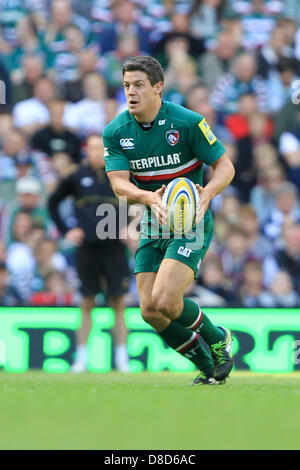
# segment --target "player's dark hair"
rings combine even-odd
[[[161,65],[156,59],[151,56],[137,56],[128,60],[123,66],[122,72],[124,77],[125,72],[134,71],[140,71],[144,72],[147,76],[152,86],[159,82],[164,83],[164,73]]]

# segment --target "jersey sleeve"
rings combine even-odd
[[[112,171],[125,170],[130,171],[129,161],[126,156],[122,150],[119,142],[116,136],[112,133],[106,128],[105,128],[103,132],[104,151],[105,169],[106,172]]]
[[[206,121],[206,119],[199,116],[199,121],[191,123],[190,130],[190,143],[192,150],[192,154],[202,161],[208,165],[211,165],[217,160],[224,154],[226,150],[222,144],[217,138]]]

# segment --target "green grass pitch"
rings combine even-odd
[[[0,376],[0,449],[68,449],[145,450],[260,449],[300,449],[299,423],[300,419],[300,373],[273,375],[233,372],[225,386],[188,387],[192,373],[154,373],[124,374],[113,372],[105,374],[49,374],[41,372],[30,372],[22,374],[10,374],[2,372]]]

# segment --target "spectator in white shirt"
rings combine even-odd
[[[297,126],[293,129],[282,133],[282,134],[279,140],[279,149],[280,153],[284,159],[287,166],[288,171],[288,175],[290,179],[297,186],[300,191],[300,127],[298,123]]]
[[[8,249],[7,254],[7,267],[11,275],[13,286],[24,300],[28,300],[30,296],[30,284],[33,277],[35,266],[35,261],[30,247],[27,243],[28,238],[32,225],[31,216],[24,211],[20,211],[16,216],[13,227],[14,239],[15,240]]]
[[[262,303],[264,307],[271,308],[295,308],[300,306],[300,297],[296,290],[294,289],[293,285],[292,278],[288,271],[283,270],[279,270],[274,276],[274,278],[270,286],[268,291],[264,292],[262,296]]]
[[[275,244],[278,242],[282,232],[282,227],[285,221],[289,220],[299,224],[300,222],[300,212],[297,187],[292,183],[287,181],[282,183],[276,190],[274,194],[275,196],[275,208],[271,212],[270,217],[263,226],[263,232],[268,239]]]
[[[33,97],[20,102],[15,105],[12,113],[14,126],[21,129],[25,133],[30,136],[39,129],[48,123],[50,118],[48,105],[54,97],[55,93],[54,87],[52,82],[48,77],[43,77],[35,82],[33,91],[34,95]]]
[[[271,213],[275,208],[275,193],[277,189],[285,180],[285,174],[283,169],[278,163],[274,162],[274,164],[268,168],[262,169],[258,171],[258,184],[254,186],[251,190],[250,195],[250,202],[253,207],[254,208],[260,224],[264,224],[269,218]]]
[[[104,79],[98,72],[91,72],[86,75],[83,80],[83,89],[85,98],[74,104],[69,106],[66,110],[64,121],[65,125],[69,127],[82,138],[86,138],[88,135],[96,133],[101,134],[106,123],[105,101],[107,97],[106,92],[106,84]]]
[[[247,53],[243,53],[235,59],[231,73],[226,73],[220,76],[213,87],[211,95],[211,104],[217,111],[223,114],[233,114],[237,112],[238,108],[238,101],[240,97],[245,94],[254,94],[257,101],[259,112],[265,112],[267,105],[267,91],[265,83],[260,77],[256,75],[256,60],[254,56]]]

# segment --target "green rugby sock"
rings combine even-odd
[[[175,321],[188,329],[196,332],[201,335],[208,345],[211,345],[224,340],[224,333],[219,327],[214,325],[209,319],[202,311],[196,303],[189,299],[184,298],[184,307],[179,317],[176,318]]]
[[[189,330],[178,323],[171,321],[166,329],[158,333],[168,346],[175,350],[195,364],[199,370],[203,372],[209,377],[213,376],[214,370],[212,357],[201,344],[197,333]]]

